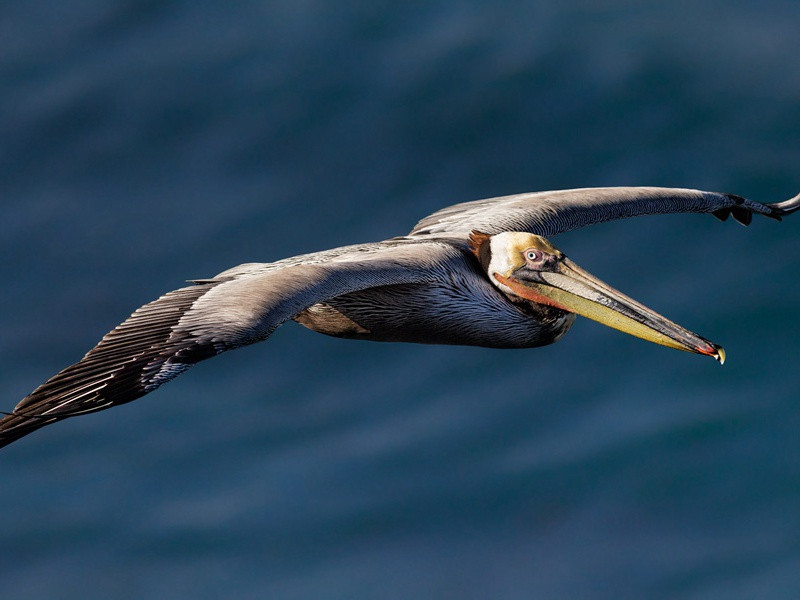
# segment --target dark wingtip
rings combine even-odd
[[[723,222],[727,220],[731,212],[729,208],[722,208],[714,211],[712,213],[714,217]]]
[[[723,221],[732,215],[736,221],[746,226],[751,223],[753,213],[756,212],[777,221],[781,221],[783,216],[790,214],[796,211],[800,210],[800,194],[782,202],[770,204],[761,204],[747,200],[740,196],[732,194],[725,194],[726,197],[733,202],[733,206],[720,208],[712,212],[715,217]]]
[[[735,206],[731,208],[731,213],[734,219],[742,225],[747,226],[752,222],[752,211],[746,208],[739,206]]]
[[[26,415],[15,412],[10,413],[3,411],[0,414],[4,415],[0,420],[0,448],[4,447],[36,430],[57,420],[56,418],[36,415]]]
[[[734,203],[733,206],[722,208],[712,212],[713,215],[724,222],[731,214],[736,222],[746,226],[750,224],[752,220],[752,210],[746,206],[747,202],[745,198],[734,194],[725,194],[726,197]]]

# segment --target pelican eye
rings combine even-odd
[[[529,261],[536,262],[542,259],[542,254],[534,250],[530,249],[525,251],[525,258]]]

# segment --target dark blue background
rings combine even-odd
[[[290,323],[266,343],[216,358],[133,405],[55,425],[3,450],[0,459],[0,578],[3,598],[60,598],[796,598],[800,590],[800,376],[797,370],[800,293],[800,219],[755,222],[747,229],[702,215],[639,218],[565,234],[555,241],[580,265],[669,317],[726,346],[727,365],[651,345],[581,319],[558,345],[523,352],[334,341]],[[800,191],[800,8],[792,1],[634,3],[566,1],[276,2],[38,1],[0,6],[0,299],[0,388],[6,410],[50,375],[74,361],[136,307],[183,283],[233,266],[406,233],[421,216],[458,201],[534,190],[601,185],[656,185],[706,188],[776,202]]]

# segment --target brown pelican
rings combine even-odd
[[[349,246],[289,258],[272,263],[246,263],[171,292],[142,307],[104,337],[88,354],[38,387],[0,420],[0,447],[49,423],[125,403],[151,392],[198,362],[228,350],[267,339],[280,324],[292,319],[317,332],[339,337],[384,341],[472,345],[499,348],[524,348],[546,345],[561,339],[579,314],[643,339],[677,349],[711,356],[723,363],[723,348],[683,328],[628,297],[584,271],[543,237],[610,220],[647,214],[684,212],[711,213],[723,220],[729,216],[746,225],[755,213],[776,219],[800,209],[800,195],[780,203],[762,204],[733,195],[684,189],[642,188],[578,189],[524,194],[455,204],[422,219],[408,235],[380,242]]]

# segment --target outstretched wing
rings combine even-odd
[[[425,282],[442,276],[451,261],[460,259],[459,250],[451,245],[434,241],[395,240],[381,243],[347,247],[267,264],[248,264],[226,271],[215,278],[173,291],[138,309],[125,321],[109,333],[77,363],[66,368],[37,388],[0,421],[0,448],[51,422],[125,403],[145,395],[176,376],[195,363],[228,350],[266,339],[277,327],[311,305],[347,293],[376,286]]]
[[[412,229],[411,236],[446,236],[466,239],[474,229],[491,235],[507,231],[528,231],[546,237],[592,224],[639,215],[689,212],[698,213],[712,213],[723,221],[730,215],[743,224],[749,224],[753,212],[777,219],[800,208],[800,194],[784,202],[773,204],[761,204],[733,195],[687,189],[647,187],[614,187],[610,188],[588,188],[530,193],[461,203],[442,209],[423,219]]]

